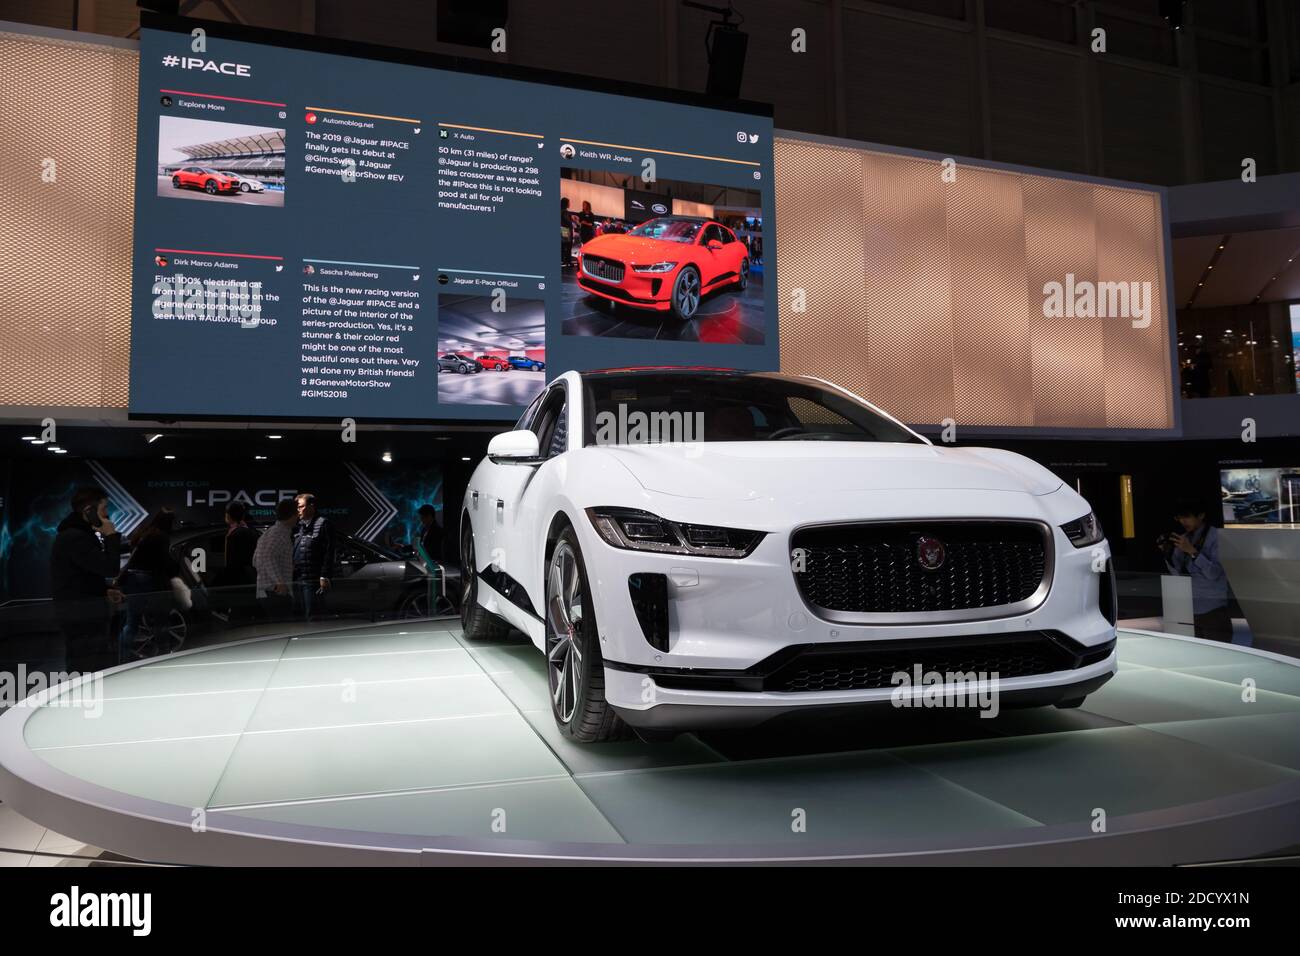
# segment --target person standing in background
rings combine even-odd
[[[258,538],[257,532],[246,524],[246,507],[241,501],[231,501],[227,507],[224,515],[227,531],[224,542],[224,562],[222,571],[217,578],[219,586],[223,588],[223,602],[230,610],[231,624],[241,620],[251,614],[255,583],[255,573],[252,561]]]
[[[1195,637],[1231,643],[1233,631],[1228,605],[1229,593],[1227,577],[1219,558],[1219,530],[1207,522],[1205,509],[1193,500],[1181,500],[1175,506],[1174,517],[1183,529],[1183,533],[1168,533],[1157,540],[1170,574],[1191,576]]]
[[[423,504],[417,510],[417,515],[421,526],[421,530],[418,538],[417,549],[426,566],[432,571],[436,571],[440,567],[441,555],[441,531],[436,522],[437,511],[431,504]]]
[[[562,258],[561,265],[562,269],[571,266],[573,239],[573,229],[572,218],[569,207],[571,201],[564,196],[561,200],[561,238]]]
[[[315,495],[302,493],[296,499],[299,520],[294,530],[293,545],[293,590],[295,610],[304,620],[312,620],[324,613],[327,593],[330,587],[336,558],[332,528],[328,520],[318,514]]]
[[[172,611],[176,605],[171,580],[181,575],[180,563],[171,554],[171,534],[174,524],[174,513],[166,507],[151,516],[135,529],[130,537],[131,555],[118,579],[126,599],[126,613],[118,639],[118,663],[126,663],[140,654],[167,653],[173,650],[165,638]],[[153,636],[152,646],[137,647],[137,636],[141,625],[147,623]]]
[[[291,617],[293,600],[291,594],[294,571],[294,547],[293,534],[298,515],[296,502],[291,499],[282,499],[276,505],[276,521],[258,540],[252,560],[256,572],[259,618],[272,621],[287,620]]]
[[[595,238],[597,221],[593,212],[590,201],[583,201],[582,210],[578,215],[579,233],[580,243],[585,244]]]
[[[70,512],[58,526],[50,557],[51,592],[56,618],[65,641],[65,660],[69,669],[86,672],[100,670],[114,663],[114,654],[108,649],[108,604],[119,604],[122,599],[121,591],[109,586],[109,580],[116,578],[120,570],[121,536],[108,515],[108,497],[102,488],[84,486],[73,493]]]

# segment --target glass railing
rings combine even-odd
[[[354,581],[348,594],[339,583],[309,619],[291,597],[259,600],[248,587],[197,587],[190,591],[188,604],[173,590],[126,594],[114,601],[102,598],[69,605],[45,599],[13,600],[0,604],[0,709],[57,680],[58,675],[90,673],[121,664],[260,637],[385,622],[442,618],[456,628],[459,571],[454,568],[430,578],[424,599],[395,606],[385,588]],[[1118,628],[1186,637],[1199,636],[1300,659],[1300,588],[1286,571],[1300,566],[1277,555],[1243,559],[1229,555],[1224,558],[1235,589],[1224,611],[1214,616],[1217,629],[1203,627],[1188,578],[1142,572],[1117,572]]]

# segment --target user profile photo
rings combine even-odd
[[[163,95],[160,99],[160,104],[164,107],[171,107],[173,104],[172,96],[168,95]]]
[[[314,275],[316,271],[313,265],[309,263],[303,267],[303,275]]]
[[[157,267],[163,268],[169,266],[169,259],[165,256],[160,254],[155,256],[154,262]]]
[[[563,143],[560,149],[560,156],[565,159],[570,159],[574,157],[576,153],[574,146],[568,143]]]

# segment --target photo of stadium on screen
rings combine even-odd
[[[283,207],[285,192],[285,146],[283,129],[161,115],[159,119],[159,142],[157,162],[157,193],[159,197],[192,199],[248,205]]]

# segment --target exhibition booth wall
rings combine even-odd
[[[783,132],[776,139],[776,196],[782,238],[778,256],[782,370],[834,379],[918,426],[951,423],[978,433],[1071,435],[1178,434],[1168,298],[1168,244],[1162,190]],[[25,252],[10,268],[0,299],[7,320],[0,332],[0,405],[12,419],[123,420],[128,402],[138,54],[133,43],[75,39],[11,25],[0,33],[0,53],[13,69],[1,107],[5,140],[0,174],[10,186],[10,200],[0,212],[0,242]]]

